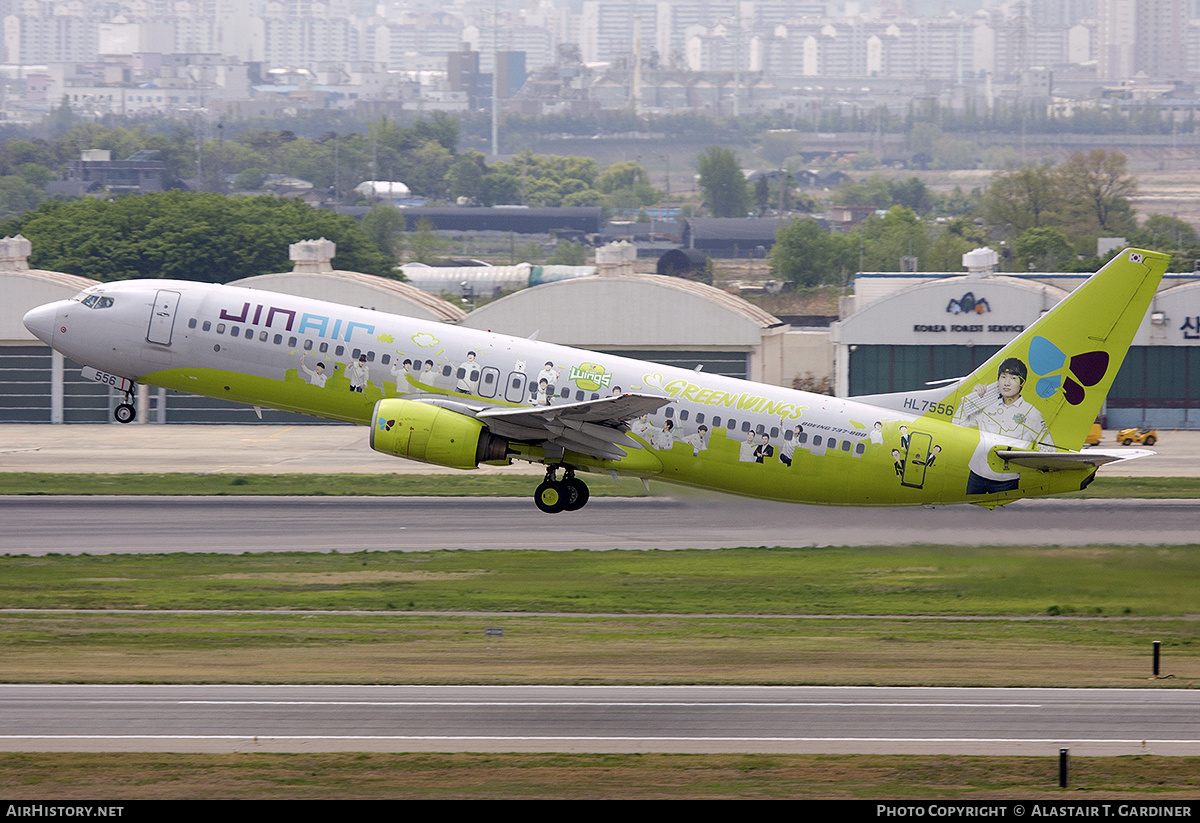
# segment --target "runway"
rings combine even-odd
[[[792,687],[703,687],[132,686],[0,685],[5,711],[0,727],[0,751],[182,751],[186,752],[411,751],[711,752],[1056,755],[1064,746],[1077,756],[1152,755],[1200,755],[1200,693],[1184,690],[1105,690]]]
[[[581,512],[543,515],[526,498],[262,497],[0,497],[0,553],[39,555],[50,553],[110,553],[419,550],[451,549],[634,550],[779,546],[888,545],[914,543],[988,545],[1190,544],[1199,542],[1200,500],[1030,500],[992,511],[968,505],[921,509],[880,509],[797,506],[697,493],[673,498],[595,498]]]

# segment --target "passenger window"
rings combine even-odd
[[[864,447],[862,443],[858,443],[855,447],[855,453],[860,455],[864,452]],[[844,450],[848,451],[849,449],[844,447],[843,451]],[[844,446],[849,446],[848,441]]]
[[[241,332],[240,327],[236,326],[230,326],[230,332],[231,336],[235,337],[239,337]]]
[[[583,401],[585,397],[583,391],[579,390],[576,393],[576,401]]]
[[[822,443],[822,436],[816,434],[813,439],[813,446],[820,446]]]
[[[288,344],[289,348],[294,348],[298,345],[298,340],[296,336],[291,336],[288,340]]]
[[[808,442],[808,434],[805,432],[801,432],[798,438],[798,443],[802,444]]]
[[[720,427],[722,418],[718,415],[713,417],[712,424],[713,428]]]
[[[219,334],[224,334],[225,330],[225,324],[219,323],[216,327],[216,332]]]
[[[259,333],[259,342],[266,342],[268,339],[268,332],[264,330]],[[252,333],[249,329],[248,332]]]
[[[560,396],[564,399],[569,399],[570,395],[570,387],[564,387],[561,391]]]
[[[477,369],[473,369],[470,374],[469,378],[471,382],[478,382],[480,374]]]
[[[594,392],[591,396],[591,400],[598,400],[599,398],[599,394]]]
[[[744,421],[741,428],[743,432],[749,432],[751,429],[751,425],[749,421]]]
[[[495,380],[495,375],[490,371],[484,375],[483,381],[485,384],[490,386]]]
[[[791,440],[794,432],[790,429],[784,432],[783,436],[785,440]]]
[[[362,351],[358,348],[354,348],[352,354],[352,360],[358,360]]]
[[[521,381],[519,377],[512,379],[511,388],[520,390],[521,386]]]
[[[311,351],[313,348],[313,341],[310,339],[305,341],[304,346],[304,351]]]
[[[773,439],[778,438],[779,434],[779,430],[778,427],[772,427],[770,431],[770,437]]]
[[[696,417],[696,424],[703,424],[705,421],[705,417],[704,413],[698,413]]]
[[[452,375],[453,371],[452,367],[449,365],[445,365],[442,370],[442,374],[447,377]]]
[[[281,345],[283,340],[282,334],[276,334],[273,339],[274,345]]]
[[[326,342],[321,342],[317,350],[321,353],[327,353],[329,348],[328,343]]]
[[[254,330],[250,328],[247,328],[244,335],[246,339],[251,340],[254,338]]]
[[[207,332],[211,330],[212,326],[211,321],[205,321],[202,326],[202,331]]]
[[[390,364],[391,358],[389,354],[384,354],[381,358],[381,364],[386,365]]]
[[[689,417],[689,412],[686,410],[681,410],[679,417],[681,421],[687,421]]]
[[[669,419],[674,417],[674,408],[669,406],[665,410],[665,416]]]
[[[375,362],[375,351],[367,351],[367,358],[368,362]]]
[[[197,328],[198,322],[196,318],[191,318],[188,322],[188,328],[193,329]]]
[[[465,378],[466,372],[465,368],[458,368],[455,376],[459,379]]]
[[[728,431],[736,431],[737,427],[737,422],[734,418],[729,418],[726,423],[726,427]]]
[[[335,348],[335,356],[342,356],[345,352],[345,346],[340,345]]]

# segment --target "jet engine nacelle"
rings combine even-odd
[[[469,416],[428,404],[394,398],[377,401],[372,414],[370,448],[385,454],[459,469],[474,469],[480,462],[504,460],[507,452],[508,440],[490,433],[484,424]]]

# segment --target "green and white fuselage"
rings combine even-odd
[[[72,299],[40,307],[25,316],[30,331],[67,356],[104,374],[143,384],[371,426],[373,448],[392,454],[463,468],[518,459],[545,463],[553,470],[603,471],[776,500],[841,505],[913,505],[969,502],[992,506],[1022,497],[1076,490],[1117,454],[1079,450],[1166,267],[1165,255],[1127,250],[968,378],[939,389],[854,399],[841,399],[540,342],[270,292],[181,281],[127,281],[94,286]]]

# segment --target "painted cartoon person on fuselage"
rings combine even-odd
[[[477,392],[478,385],[477,380],[479,370],[476,361],[476,352],[468,351],[466,360],[459,367],[459,375],[454,389],[460,393],[472,394]]]
[[[774,455],[774,448],[770,443],[768,434],[764,432],[761,436],[761,441],[756,447],[754,451],[755,462],[761,464]]]
[[[671,450],[675,442],[674,433],[675,424],[670,418],[664,421],[662,429],[652,437],[651,446],[656,450]]]
[[[361,353],[357,362],[353,361],[346,367],[345,372],[346,376],[349,380],[350,384],[349,388],[351,392],[363,393],[368,382],[368,377],[367,356]]]
[[[408,377],[417,378],[413,371],[413,361],[407,358],[401,363],[394,361],[390,371],[395,380],[397,393],[407,393],[409,386]]]
[[[802,425],[795,425],[791,438],[785,438],[780,446],[779,455],[779,459],[781,463],[789,467],[793,465],[795,450],[799,444],[801,435],[803,431]]]
[[[981,431],[980,442],[969,462],[970,471],[966,494],[987,494],[1015,490],[1018,486],[1019,474],[1015,472],[999,472],[991,468],[987,458],[991,447],[998,444],[997,438],[987,438],[988,434],[1001,435],[1016,441],[1027,447],[1053,449],[1053,443],[1041,413],[1020,395],[1029,373],[1025,363],[1013,356],[1003,361],[998,368],[997,382],[989,385],[978,384],[961,397],[953,422],[957,425],[977,428]]]
[[[739,453],[739,462],[753,463],[757,462],[755,453],[758,446],[754,430],[747,430],[746,435],[746,439],[740,444]]]
[[[310,384],[320,387],[324,387],[329,376],[326,372],[324,362],[318,362],[314,369],[308,367],[305,360],[306,355],[302,353],[301,360],[301,367],[310,377]]]

